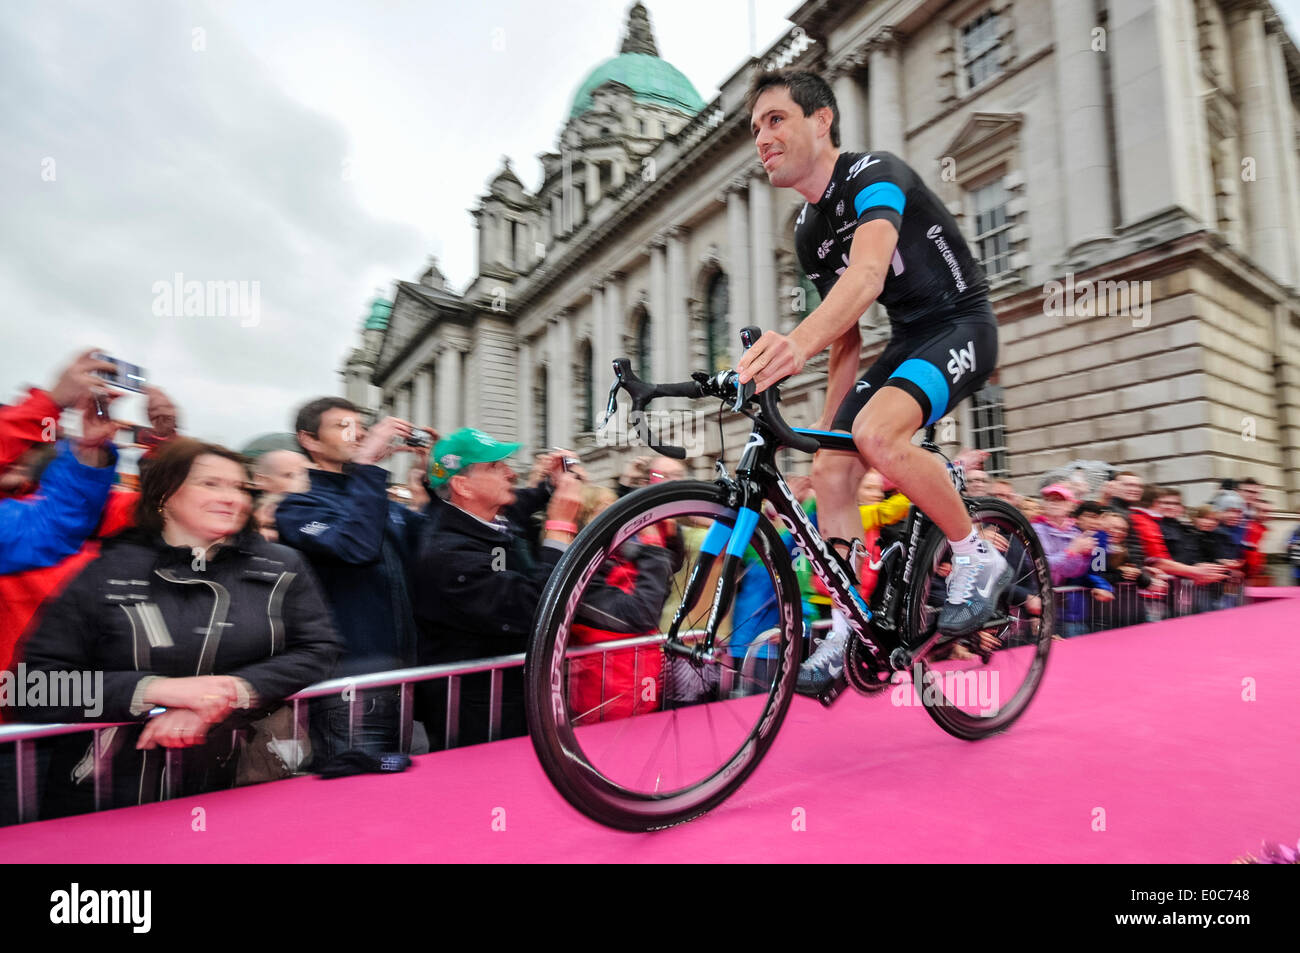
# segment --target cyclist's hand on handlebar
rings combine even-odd
[[[744,355],[736,367],[741,385],[753,380],[755,384],[755,392],[761,392],[781,380],[798,373],[802,370],[807,358],[788,336],[767,330]]]

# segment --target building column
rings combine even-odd
[[[892,27],[884,27],[873,36],[868,44],[869,80],[869,143],[871,149],[891,152],[902,158],[907,157],[904,136],[904,120],[902,111],[900,66],[897,35]]]
[[[599,380],[604,382],[602,386],[607,390],[612,384],[612,364],[614,360],[623,357],[631,358],[632,354],[626,354],[624,337],[625,307],[623,283],[625,276],[618,272],[611,272],[604,277],[604,317],[606,350],[603,357],[604,364],[599,368]]]
[[[417,426],[431,426],[433,422],[432,405],[433,382],[431,369],[425,366],[418,369],[414,380],[414,398],[410,421]]]
[[[410,420],[411,410],[411,388],[409,382],[403,382],[396,391],[395,402],[396,411],[395,416],[404,420]]]
[[[730,182],[726,193],[728,242],[728,252],[725,260],[729,275],[728,289],[729,299],[729,313],[728,346],[734,354],[739,346],[739,330],[753,321],[751,300],[750,235],[748,219],[747,178],[742,176]]]
[[[858,74],[860,68],[866,60],[867,53],[855,51],[839,64],[838,71],[833,80],[833,88],[839,112],[840,149],[852,152],[865,151],[872,147],[867,130],[867,123]]]
[[[1294,148],[1287,148],[1286,144],[1296,142],[1296,132],[1287,70],[1282,45],[1285,29],[1277,15],[1265,19],[1270,72],[1270,90],[1275,119],[1276,139],[1279,145],[1279,173],[1285,188],[1285,204],[1284,211],[1287,234],[1292,238],[1286,243],[1290,256],[1290,282],[1294,284],[1300,274],[1300,242],[1295,242],[1294,237],[1300,235],[1300,158]]]
[[[610,375],[605,357],[609,350],[606,308],[607,295],[603,285],[597,284],[591,287],[592,315],[591,366],[590,370],[591,378],[589,384],[593,397],[593,419],[582,421],[579,429],[583,431],[595,431],[602,416],[602,391],[607,384],[602,385]],[[583,406],[583,401],[579,400],[579,406]]]
[[[688,283],[686,259],[687,251],[687,231],[679,226],[667,229],[667,262],[669,297],[668,302],[668,320],[666,330],[668,358],[662,380],[675,382],[685,380],[691,371],[691,320],[688,308]]]
[[[462,417],[460,398],[462,387],[460,379],[460,351],[449,344],[443,344],[437,352],[438,371],[437,376],[437,394],[438,414],[436,427],[442,435],[447,435],[465,426]]]
[[[586,199],[588,206],[594,206],[600,201],[601,195],[600,177],[598,163],[591,161],[586,161]]]
[[[765,176],[751,178],[749,191],[750,233],[752,240],[752,284],[751,303],[752,323],[764,331],[777,329],[777,304],[778,294],[774,257],[772,195],[770,184]]]
[[[1111,22],[1107,35],[1110,62],[1120,194],[1121,226],[1133,225],[1175,208],[1199,226],[1213,225],[1215,219],[1209,181],[1209,156],[1203,108],[1197,91],[1202,83],[1189,51],[1197,48],[1194,23],[1188,9],[1160,0],[1129,0],[1109,6]]]
[[[670,380],[666,373],[669,359],[667,355],[669,322],[668,313],[669,304],[665,248],[667,240],[660,236],[655,236],[650,245],[650,266],[649,309],[651,324],[652,375],[657,378],[657,382],[666,382]]]
[[[533,363],[534,359],[532,343],[525,338],[519,341],[517,355],[516,380],[517,384],[518,432],[523,451],[522,459],[529,460],[536,449],[535,415],[536,411],[533,400]]]
[[[562,309],[547,328],[547,347],[551,358],[548,370],[548,411],[550,438],[555,446],[571,449],[574,400],[572,365],[571,315]]]
[[[1096,25],[1093,4],[1070,0],[1052,0],[1062,163],[1061,178],[1065,200],[1065,246],[1072,250],[1088,242],[1112,236],[1112,171],[1106,132],[1106,95],[1103,70],[1105,53],[1093,50],[1092,30]]]

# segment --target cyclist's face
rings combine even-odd
[[[818,132],[820,125],[830,126],[819,113],[831,114],[829,109],[819,110],[812,116],[804,116],[802,108],[795,103],[788,88],[779,86],[767,89],[757,98],[751,117],[751,128],[759,158],[774,187],[794,187],[812,171]]]

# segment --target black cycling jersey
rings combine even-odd
[[[795,246],[802,268],[824,298],[848,264],[852,238],[859,224],[878,219],[889,220],[899,232],[897,247],[878,301],[885,306],[892,324],[901,325],[923,320],[940,320],[969,311],[970,306],[987,298],[988,284],[983,269],[971,253],[953,217],[909,165],[887,152],[855,153],[840,153],[828,187],[820,202],[803,206],[796,224]]]

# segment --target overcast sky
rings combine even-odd
[[[457,288],[471,278],[476,235],[468,210],[505,154],[530,188],[541,178],[536,153],[552,148],[576,87],[593,66],[617,52],[628,5],[615,2],[330,2],[119,0],[111,3],[6,0],[0,33],[0,298],[4,304],[0,400],[10,400],[20,383],[48,384],[56,367],[79,345],[99,346],[142,367],[179,402],[187,431],[237,446],[261,432],[287,429],[293,408],[308,397],[339,392],[338,370],[373,292],[417,275],[432,252]],[[648,5],[661,54],[684,71],[707,101],[750,53],[749,0],[657,0]],[[258,317],[229,308],[227,317],[163,314],[154,283],[171,283],[178,272],[188,281],[258,281]],[[755,0],[758,43],[764,49],[787,29],[791,0]],[[143,421],[142,400],[118,402],[117,416]]]
[[[457,288],[472,276],[476,235],[468,212],[504,154],[530,189],[541,177],[535,154],[553,148],[576,86],[596,64],[617,52],[629,3],[592,0],[446,2],[442,0],[227,0],[215,4],[180,0],[5,0],[0,28],[0,298],[4,305],[0,400],[10,400],[19,384],[48,385],[57,367],[78,347],[96,345],[139,365],[181,405],[185,430],[236,447],[261,432],[287,430],[293,409],[308,397],[340,391],[337,372],[373,292],[414,277],[431,253]],[[796,0],[653,0],[647,4],[661,55],[684,72],[706,101],[751,52],[751,23],[760,53],[785,32]],[[258,315],[185,316],[182,300],[171,315],[154,287],[180,273],[186,281],[258,282]],[[118,402],[117,416],[144,422],[139,400]],[[1295,37],[1299,0],[1279,5]]]

